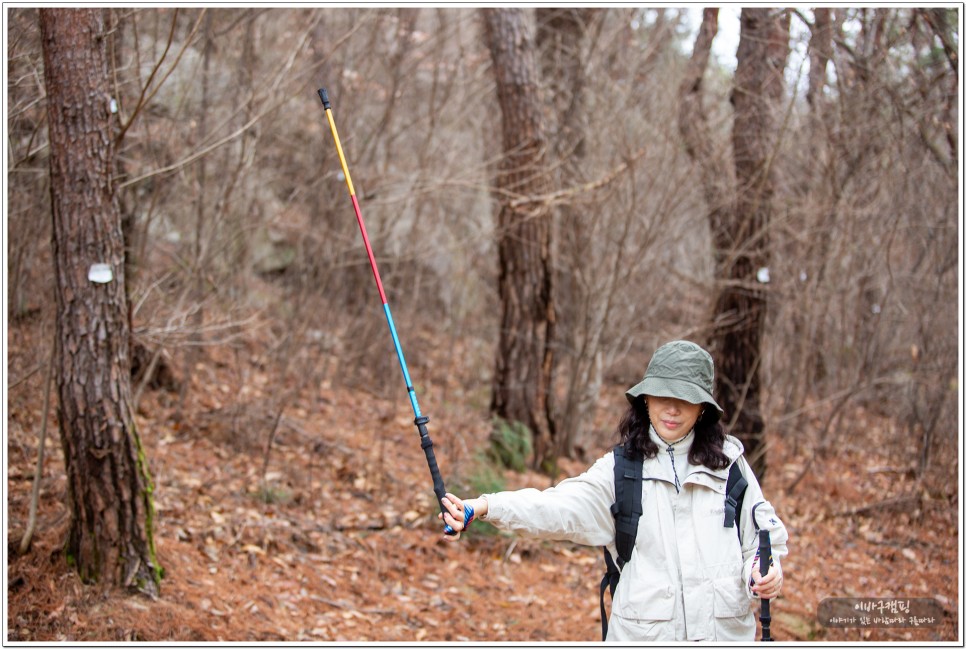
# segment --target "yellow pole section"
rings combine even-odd
[[[356,196],[348,169],[347,164],[335,124],[331,109],[324,110],[331,129],[344,175],[348,190],[351,196]]]

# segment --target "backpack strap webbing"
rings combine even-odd
[[[753,506],[751,511],[752,515],[752,519],[755,528],[756,534],[760,531],[760,527],[757,521],[757,508],[761,505],[765,503],[759,502]]]
[[[618,583],[620,578],[620,571],[615,563],[606,547],[602,549],[605,557],[606,570],[600,585],[600,610],[602,629],[602,641],[606,640],[608,624],[607,612],[605,605],[605,594],[609,589],[612,601]]]
[[[748,483],[741,472],[738,462],[733,462],[730,468],[726,488],[724,527],[735,527],[738,514],[741,510],[743,499]],[[740,521],[738,521],[738,534],[740,539]]]

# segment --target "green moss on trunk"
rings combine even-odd
[[[160,584],[165,572],[158,562],[154,532],[155,517],[156,513],[153,500],[154,486],[149,470],[141,441],[132,417],[130,428],[130,434],[136,446],[138,468],[144,484],[143,496],[146,515],[145,526],[145,532],[148,549],[150,565],[153,572],[154,589],[160,589]],[[144,590],[149,585],[138,583],[138,590]]]

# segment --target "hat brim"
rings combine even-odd
[[[637,398],[645,395],[659,397],[667,397],[676,398],[694,404],[700,404],[704,403],[712,405],[715,409],[707,413],[716,421],[723,412],[711,394],[693,383],[678,379],[655,377],[647,377],[638,384],[626,391],[625,396],[631,404]]]

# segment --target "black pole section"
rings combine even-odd
[[[426,424],[429,422],[429,417],[423,415],[416,418],[414,422],[417,427],[421,440],[421,444],[429,467],[433,483],[433,489],[439,503],[441,511],[446,511],[442,504],[442,500],[446,493],[445,486],[438,467],[433,449],[433,443],[430,438]],[[451,535],[456,533],[446,524],[445,529],[446,533]]]
[[[759,530],[759,548],[760,572],[762,577],[767,576],[772,559],[772,554],[770,540],[770,533],[766,530]],[[770,624],[771,620],[770,611],[770,600],[762,598],[761,603],[760,619],[762,628],[761,642],[773,641],[770,634]]]

